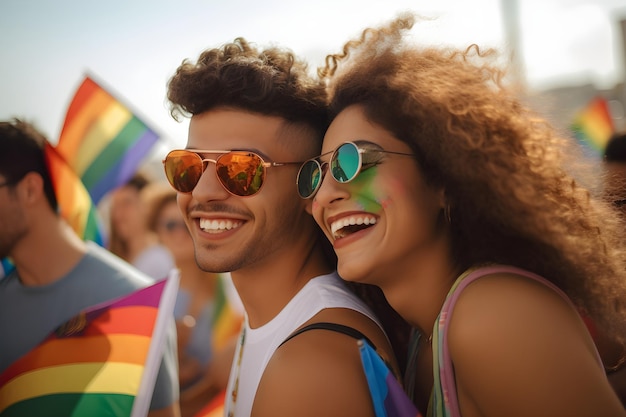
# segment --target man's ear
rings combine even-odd
[[[23,178],[17,185],[19,190],[20,196],[24,203],[32,204],[38,201],[42,198],[45,198],[44,193],[44,185],[42,176],[38,173],[34,172],[28,172]]]

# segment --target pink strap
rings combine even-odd
[[[449,409],[451,417],[461,417],[457,394],[453,367],[447,342],[448,322],[449,324],[453,309],[462,291],[469,285],[476,280],[484,276],[496,273],[509,273],[523,276],[534,280],[543,284],[552,289],[558,294],[573,308],[578,311],[567,295],[558,287],[546,279],[529,271],[510,266],[495,265],[477,269],[469,272],[464,278],[462,274],[457,280],[462,280],[457,286],[452,288],[441,310],[440,317],[445,317],[443,330],[442,347],[442,356],[440,364],[440,375],[443,392],[447,393]],[[598,360],[601,364],[602,362],[598,354]]]

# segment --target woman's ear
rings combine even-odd
[[[312,206],[314,199],[312,198],[308,198],[310,199],[305,199],[303,200],[305,205],[305,210],[308,214],[312,216],[313,215],[312,210]]]

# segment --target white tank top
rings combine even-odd
[[[374,314],[364,302],[351,292],[336,273],[320,276],[310,280],[276,317],[266,324],[256,329],[251,329],[246,318],[233,361],[226,396],[226,409],[225,416],[246,417],[250,416],[253,403],[258,386],[267,364],[280,344],[295,330],[323,309],[330,308],[347,308],[360,312],[375,322],[383,329]],[[236,393],[236,401],[233,402],[233,389]]]

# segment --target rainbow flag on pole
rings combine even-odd
[[[63,156],[81,179],[95,204],[109,191],[125,183],[135,173],[141,162],[158,139],[159,135],[116,98],[99,85],[87,75],[79,87],[68,109],[57,147],[58,152]]]
[[[374,407],[376,417],[415,417],[419,415],[415,406],[403,390],[403,388],[378,353],[363,339],[357,341],[361,355],[362,364],[364,369]]]
[[[607,100],[601,97],[596,97],[589,102],[582,110],[577,113],[570,127],[576,139],[584,146],[598,156],[602,155],[607,143],[614,131],[614,125]]]
[[[169,278],[120,298],[88,309],[58,328],[39,345],[15,362],[0,375],[0,417],[52,415],[78,417],[118,416],[145,417],[148,412],[154,386],[161,361],[167,328],[171,322],[178,284],[178,277],[172,274]]]

